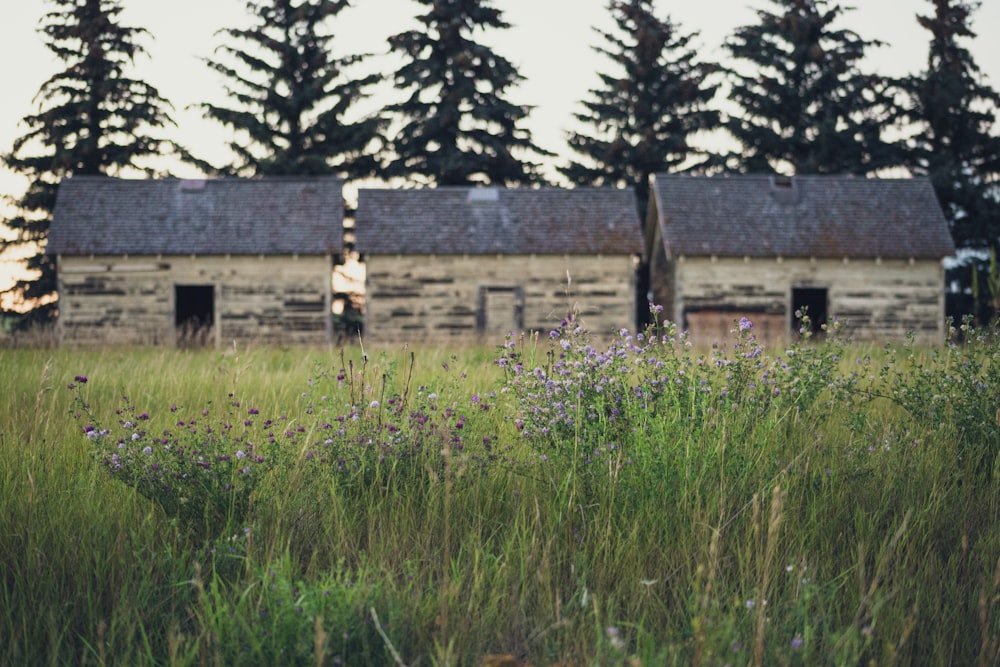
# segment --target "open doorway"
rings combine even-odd
[[[795,332],[801,329],[803,316],[808,316],[809,330],[815,335],[822,333],[822,326],[828,321],[828,288],[809,288],[793,288],[791,297],[792,327]]]
[[[212,329],[214,325],[215,303],[215,291],[213,285],[175,285],[175,328],[178,345],[204,345],[210,341]]]

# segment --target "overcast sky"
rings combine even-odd
[[[503,10],[512,29],[478,36],[515,64],[526,81],[508,96],[512,101],[535,106],[527,121],[537,145],[556,153],[560,162],[570,155],[564,141],[566,131],[574,127],[572,114],[597,82],[596,72],[610,69],[608,61],[591,50],[599,42],[592,27],[611,28],[606,0],[495,0],[494,5]],[[222,39],[215,32],[226,27],[245,27],[250,19],[244,0],[124,0],[123,24],[149,29],[150,37],[142,41],[149,53],[137,62],[133,73],[152,84],[175,106],[172,115],[177,124],[168,134],[198,155],[216,163],[225,159],[226,129],[205,119],[188,105],[223,99],[220,78],[199,59],[211,55]],[[54,5],[46,0],[5,0],[0,31],[0,62],[4,63],[0,104],[0,153],[9,151],[14,139],[27,130],[19,120],[38,109],[32,101],[44,79],[62,68],[45,47],[38,29],[40,17]],[[931,14],[931,0],[846,0],[843,4],[857,8],[844,14],[840,26],[855,30],[864,38],[885,41],[889,45],[871,51],[865,68],[889,75],[916,73],[925,66],[929,34],[916,23],[916,13]],[[360,53],[377,53],[370,66],[389,74],[398,62],[387,54],[387,36],[415,26],[413,17],[422,7],[412,0],[353,0],[354,6],[337,17],[332,45],[336,56]],[[771,7],[769,0],[658,0],[657,13],[670,16],[684,32],[700,32],[696,41],[705,60],[722,60],[721,42],[738,26],[755,22],[754,9]],[[967,44],[992,87],[1000,90],[1000,0],[987,0],[972,19],[979,36]],[[0,168],[0,195],[21,195],[25,181]],[[390,88],[383,88],[374,101],[376,106],[398,99]],[[174,170],[179,176],[197,176],[190,167]]]

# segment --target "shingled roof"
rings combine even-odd
[[[46,250],[50,254],[76,255],[87,254],[336,254],[342,250],[343,228],[342,179],[330,177],[267,177],[251,179],[121,179],[98,176],[74,176],[60,183]]]
[[[874,179],[846,176],[797,176],[793,178],[757,175],[700,176],[657,174],[653,180],[654,203],[668,256],[682,255],[826,257],[940,258],[955,252],[948,226],[929,179]]]
[[[642,253],[643,241],[632,188],[540,188],[455,187],[405,190],[363,189],[359,191],[356,225],[357,249],[367,254],[637,254]]]

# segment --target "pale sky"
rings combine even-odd
[[[572,115],[597,83],[597,71],[613,71],[609,60],[593,52],[591,47],[600,43],[593,26],[613,29],[605,0],[495,0],[494,5],[503,10],[512,29],[476,35],[514,63],[526,80],[508,96],[511,101],[535,106],[527,122],[536,144],[557,154],[556,163],[564,163],[571,155],[565,143],[566,131],[575,127]],[[199,59],[210,55],[223,39],[214,32],[225,27],[245,27],[249,20],[245,0],[123,0],[122,23],[147,29],[152,35],[142,41],[149,55],[138,60],[132,74],[145,79],[175,106],[171,114],[177,125],[166,133],[198,155],[217,163],[226,159],[227,129],[205,119],[190,105],[206,101],[224,102],[221,79]],[[54,6],[45,0],[4,0],[3,19],[0,23],[0,92],[0,153],[9,152],[14,139],[26,131],[19,119],[38,110],[32,100],[46,78],[64,66],[53,59],[37,30],[41,16]],[[889,45],[870,51],[865,69],[888,75],[915,73],[924,68],[930,34],[917,24],[915,15],[932,13],[931,0],[845,0],[842,4],[856,8],[843,16],[839,27],[851,28],[864,38],[882,40]],[[332,44],[335,56],[359,53],[377,54],[366,66],[391,74],[399,61],[386,54],[388,36],[416,26],[413,18],[423,7],[412,0],[353,0],[354,6],[337,16]],[[700,32],[696,42],[705,60],[723,59],[722,43],[735,27],[755,22],[754,9],[773,7],[767,0],[657,0],[656,13],[670,16],[684,33]],[[966,44],[992,87],[1000,91],[1000,0],[987,0],[972,19],[978,37]],[[24,191],[25,181],[0,167],[0,195],[19,196]],[[400,98],[386,82],[371,104],[377,107]],[[176,176],[198,176],[190,167],[175,167]],[[556,177],[550,165],[547,174]],[[0,265],[0,283],[5,269]]]

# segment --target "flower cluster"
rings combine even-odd
[[[489,413],[493,408],[493,394],[446,398],[430,387],[421,385],[413,391],[405,385],[400,392],[389,393],[389,377],[383,377],[379,388],[365,383],[360,370],[356,375],[345,369],[334,378],[322,372],[310,382],[311,394],[321,393],[319,400],[309,397],[306,410],[316,420],[313,434],[304,451],[304,459],[309,466],[339,474],[347,484],[353,482],[361,489],[368,489],[377,480],[380,484],[429,473],[443,474],[446,466],[455,464],[482,467],[505,458],[511,445],[501,447],[494,435],[481,433],[468,427],[476,416]],[[338,389],[352,397],[353,401],[340,405],[329,399]],[[364,390],[352,391],[352,385],[362,385]]]
[[[953,424],[959,436],[958,443],[961,456],[983,471],[990,469],[1000,452],[1000,355],[1000,347],[995,344],[996,331],[978,329],[966,322],[959,330],[952,330],[953,339],[942,349],[927,352],[917,348],[911,336],[901,347],[886,345],[877,362],[870,356],[857,358],[854,372],[840,379],[841,397],[846,401],[870,402],[874,400],[888,401],[904,409],[910,421],[905,427]],[[893,437],[899,445],[906,445],[911,439],[906,434]],[[864,423],[856,423],[851,426],[858,431],[864,430]],[[964,339],[961,343],[954,339],[960,335]],[[851,411],[860,417],[862,411]]]
[[[756,419],[780,405],[812,403],[831,386],[838,357],[793,345],[780,356],[768,356],[754,334],[752,320],[744,317],[734,323],[732,347],[716,346],[708,356],[693,356],[686,335],[670,323],[656,324],[635,335],[623,328],[606,348],[592,344],[588,333],[572,315],[546,336],[544,362],[538,364],[539,350],[509,338],[499,349],[495,364],[503,370],[502,393],[513,395],[518,408],[514,424],[524,437],[536,443],[559,447],[578,442],[599,443],[598,450],[590,448],[577,453],[585,464],[593,461],[599,448],[631,441],[630,434],[659,418],[694,425],[721,411]]]
[[[140,412],[126,395],[116,410],[117,424],[112,427],[102,427],[77,389],[86,382],[80,377],[68,387],[76,392],[74,417],[82,423],[81,432],[89,441],[91,454],[110,475],[162,507],[167,515],[181,519],[190,527],[215,532],[246,524],[251,492],[272,466],[270,450],[296,440],[296,431],[282,424],[288,418],[261,419],[256,408],[245,409],[231,394],[227,411],[217,416],[210,405],[194,415],[183,415],[176,405],[155,422],[147,411]]]
[[[265,478],[276,485],[301,466],[313,476],[338,475],[341,487],[363,490],[401,480],[429,475],[440,478],[457,467],[481,469],[494,462],[509,461],[510,443],[502,444],[491,430],[471,424],[492,412],[495,394],[442,393],[424,385],[411,392],[408,381],[396,389],[390,373],[376,374],[380,381],[369,381],[367,364],[357,369],[348,364],[337,374],[321,372],[309,382],[301,412],[290,418],[286,413],[269,419],[231,394],[221,410],[211,404],[190,416],[175,405],[155,416],[139,411],[128,397],[122,397],[114,426],[103,425],[80,394],[88,378],[79,375],[68,386],[74,393],[76,419],[95,459],[111,477],[131,487],[191,527],[217,534],[249,525],[252,496]]]
[[[621,329],[606,348],[592,344],[588,333],[574,316],[568,316],[558,328],[549,332],[544,363],[535,363],[536,348],[525,348],[525,343],[509,339],[499,349],[495,364],[503,370],[501,393],[513,398],[517,410],[512,418],[517,431],[543,449],[546,445],[559,447],[568,443],[589,443],[577,451],[578,463],[587,464],[606,459],[614,451],[615,459],[627,465],[630,461],[621,444],[632,440],[630,433],[664,406],[664,397],[692,390],[693,375],[684,369],[690,362],[684,358],[685,337],[669,325],[650,329],[634,335],[626,329]],[[544,461],[549,455],[539,453]]]

